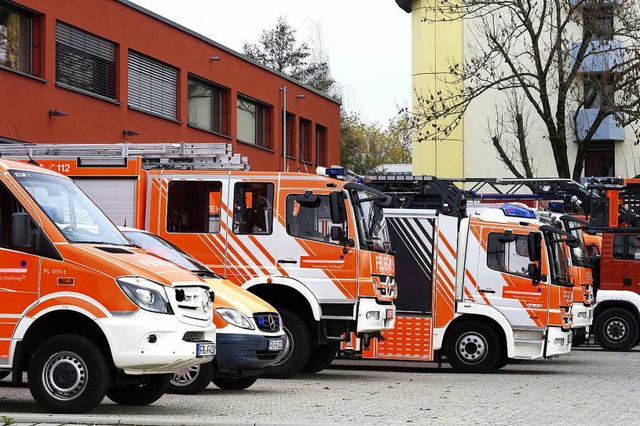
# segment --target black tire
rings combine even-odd
[[[28,374],[28,384],[32,395],[36,402],[47,411],[55,413],[78,414],[86,413],[96,407],[103,400],[110,383],[110,375],[108,363],[105,356],[99,347],[91,340],[81,336],[67,334],[53,337],[48,339],[37,348],[29,363]]]
[[[572,339],[572,347],[576,347],[584,345],[587,341],[586,334],[586,330],[585,328],[581,328],[579,329],[572,329],[573,336]]]
[[[192,367],[180,370],[172,375],[168,390],[168,393],[191,395],[199,393],[205,390],[211,381],[214,375],[214,369],[212,361]]]
[[[299,373],[305,365],[309,357],[310,351],[310,339],[307,327],[303,320],[295,313],[285,308],[277,308],[282,319],[283,329],[287,336],[287,340],[281,358],[273,365],[266,368],[262,377],[283,379]]]
[[[161,398],[167,390],[172,374],[152,374],[139,377],[143,382],[133,385],[127,385],[111,388],[107,393],[107,397],[117,404],[127,406],[145,406],[151,404]]]
[[[599,344],[603,349],[611,351],[626,351],[631,349],[637,344],[639,336],[638,337],[639,329],[637,319],[627,310],[619,308],[613,308],[603,311],[597,318],[594,325],[596,338]]]
[[[498,370],[503,368],[510,363],[510,359],[508,357],[506,348],[503,348],[498,361],[496,363],[492,368],[494,370]]]
[[[221,389],[226,390],[243,390],[248,388],[254,384],[258,380],[258,376],[246,376],[248,377],[231,378],[215,377],[211,380],[214,385]]]
[[[316,373],[328,367],[333,361],[336,358],[338,350],[340,346],[340,342],[331,341],[328,344],[315,347],[311,352],[307,361],[301,372],[309,374]]]
[[[501,355],[504,350],[500,341],[495,332],[487,325],[483,323],[475,321],[471,321],[462,323],[455,327],[446,338],[445,354],[448,362],[456,372],[479,373],[487,372],[493,369],[501,360]]]
[[[0,380],[2,380],[10,375],[12,373],[9,371],[0,371]]]

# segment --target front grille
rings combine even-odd
[[[281,327],[281,322],[280,317],[277,313],[270,312],[266,313],[258,313],[253,315],[254,320],[259,330],[268,333],[275,333],[280,331]]]
[[[183,341],[190,342],[199,342],[204,341],[204,332],[198,331],[190,331],[185,333],[183,337]]]
[[[256,358],[260,360],[274,360],[281,354],[278,352],[274,352],[264,350],[266,351],[257,351],[256,354]]]

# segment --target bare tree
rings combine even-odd
[[[488,93],[511,93],[506,103],[498,112],[496,124],[491,127],[490,136],[500,158],[514,174],[527,176],[534,172],[532,153],[527,147],[540,142],[529,140],[528,121],[535,120],[544,131],[544,138],[552,150],[558,176],[579,179],[582,173],[586,150],[601,123],[612,115],[620,126],[630,126],[638,140],[638,123],[640,119],[640,12],[637,1],[593,0],[435,0],[423,22],[464,20],[469,44],[465,48],[465,63],[450,63],[448,73],[439,81],[448,89],[430,93],[416,93],[416,105],[413,112],[413,127],[419,141],[444,139],[454,130],[471,104]],[[584,128],[578,127],[580,111],[586,108],[594,111]],[[573,169],[570,165],[567,141],[576,139],[577,147]],[[516,140],[515,150],[512,138],[504,138],[506,129]]]

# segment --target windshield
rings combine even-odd
[[[180,266],[193,272],[199,273],[201,272],[213,277],[220,278],[205,266],[195,259],[171,243],[155,235],[140,231],[136,231],[124,230],[123,233],[128,239],[143,249],[148,252]]]
[[[70,243],[91,243],[117,245],[131,245],[100,209],[78,188],[74,182],[66,178],[37,172],[11,171],[12,175],[29,194],[47,216],[58,228]]]
[[[545,236],[546,244],[549,255],[551,278],[552,285],[553,284],[564,286],[571,286],[569,279],[569,264],[564,247],[564,240],[560,238],[560,235],[550,232],[545,232]]]
[[[388,252],[392,250],[389,234],[384,217],[382,208],[376,204],[375,200],[379,199],[379,195],[362,190],[351,191],[354,202],[354,207],[358,231],[361,242],[360,244],[362,249],[383,252]]]
[[[590,267],[590,263],[588,259],[586,244],[583,235],[583,230],[579,228],[580,224],[575,222],[570,222],[570,221],[565,224],[568,232],[578,240],[580,246],[576,247],[570,248],[572,260],[572,264],[576,266],[583,267]]]

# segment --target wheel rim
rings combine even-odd
[[[488,346],[486,340],[482,335],[476,332],[468,332],[459,337],[456,344],[456,351],[459,358],[464,362],[468,364],[475,364],[480,362],[487,356]]]
[[[279,358],[276,362],[270,366],[273,367],[279,366],[283,364],[290,358],[294,348],[295,344],[294,340],[293,340],[291,332],[289,331],[287,327],[283,326],[283,330],[286,336],[286,340],[285,345]]]
[[[618,317],[616,317],[611,319],[605,323],[604,331],[605,336],[609,341],[614,343],[618,343],[622,341],[627,337],[628,333],[628,325],[626,321]]]
[[[46,392],[52,397],[58,400],[65,401],[72,400],[82,393],[87,386],[88,376],[88,371],[86,365],[80,356],[72,352],[59,352],[52,355],[45,364],[42,373],[42,378]]]
[[[196,365],[191,367],[182,369],[177,372],[172,376],[171,383],[172,385],[180,387],[188,386],[194,382],[198,376],[200,372],[200,365]]]

